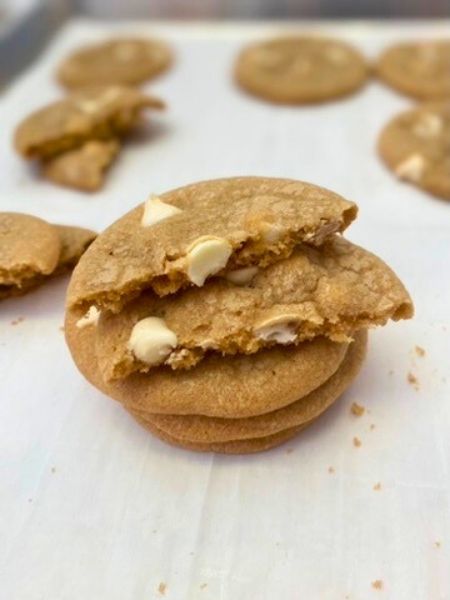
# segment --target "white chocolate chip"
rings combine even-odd
[[[396,174],[401,178],[414,182],[418,182],[421,178],[425,167],[425,161],[424,157],[420,154],[417,153],[410,156],[398,165],[395,169]]]
[[[151,195],[149,199],[145,202],[143,215],[141,221],[141,225],[145,227],[153,225],[176,214],[183,212],[178,208],[162,201],[156,195]]]
[[[76,323],[76,327],[80,329],[84,328],[84,327],[92,325],[96,325],[100,316],[100,312],[96,306],[92,305],[88,310]]]
[[[274,342],[281,344],[288,344],[294,342],[297,336],[296,327],[298,321],[298,317],[291,315],[281,315],[267,319],[254,327],[254,333],[256,337],[265,341]]]
[[[215,274],[225,267],[233,251],[231,244],[226,239],[215,237],[204,236],[198,239],[189,249],[186,257],[187,263],[187,274],[191,282],[200,287],[203,285],[208,276]]]
[[[254,278],[258,271],[258,268],[254,266],[249,266],[251,267],[247,267],[231,271],[225,274],[225,278],[229,281],[236,285],[246,285]]]
[[[261,229],[261,237],[264,242],[270,244],[278,242],[282,236],[283,232],[281,229],[275,226],[268,223],[264,223]]]
[[[418,136],[422,138],[431,138],[437,136],[442,130],[443,126],[443,122],[440,116],[433,113],[425,113],[415,125],[413,128],[413,132]]]
[[[77,105],[79,109],[86,113],[90,114],[94,114],[100,110],[104,106],[117,99],[121,94],[120,88],[116,87],[109,87],[103,94],[98,97],[94,99],[89,100],[89,99],[79,101]]]
[[[133,328],[128,343],[128,348],[134,355],[138,359],[148,365],[157,365],[164,362],[171,352],[177,345],[177,335],[167,327],[163,319],[155,317],[147,317],[137,322]]]

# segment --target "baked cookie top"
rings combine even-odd
[[[178,369],[190,368],[205,357],[206,353],[233,354],[240,353],[251,354],[269,346],[294,344],[323,335],[334,341],[350,341],[355,330],[385,324],[389,318],[396,320],[412,317],[413,311],[412,302],[402,283],[385,263],[372,254],[336,235],[318,248],[298,246],[290,257],[261,270],[253,269],[246,282],[236,284],[226,279],[217,279],[202,288],[192,288],[181,294],[158,298],[152,293],[143,294],[129,304],[118,314],[102,313],[97,327],[96,350],[100,369],[105,380],[125,377],[134,371],[145,372],[162,364]]]
[[[333,342],[324,338],[319,338],[294,346],[284,347],[278,346],[249,355],[221,356],[216,354],[208,356],[192,369],[173,371],[164,367],[155,369],[150,373],[135,373],[126,378],[110,382],[104,381],[99,370],[95,350],[96,327],[94,318],[89,322],[82,323],[84,312],[79,309],[68,309],[66,313],[65,330],[66,340],[74,360],[79,370],[93,385],[131,410],[167,414],[198,414],[228,418],[237,418],[257,415],[272,411],[292,403],[314,390],[327,380],[338,368],[345,356],[349,344]]]
[[[437,103],[428,103],[406,111],[393,118],[385,127],[381,133],[378,144],[379,154],[390,169],[400,178],[426,190],[436,196],[450,200],[450,100]]]
[[[19,213],[3,212],[0,216],[0,287],[4,293],[10,287],[21,288],[36,277],[50,274],[57,265],[61,247],[60,238],[55,228],[45,221],[33,216]]]
[[[136,125],[144,108],[162,109],[164,105],[160,100],[143,94],[134,88],[119,86],[97,86],[76,92],[66,98],[53,103],[33,113],[20,123],[16,130],[14,142],[17,151],[26,158],[48,158],[80,146],[89,140],[103,140],[120,137]]]
[[[45,160],[43,166],[43,175],[57,184],[89,192],[99,189],[103,184],[106,172],[120,151],[120,144],[118,140],[111,139],[107,140],[96,140],[88,141],[78,148],[72,149]]]
[[[381,55],[377,64],[377,73],[383,81],[397,90],[418,99],[427,100],[435,100],[450,98],[450,38],[449,39],[435,40],[411,42],[397,44],[385,50]]]
[[[368,68],[365,60],[359,52],[348,44],[339,40],[298,35],[258,42],[242,50],[236,61],[235,76],[238,83],[247,91],[255,95],[276,103],[296,104],[321,102],[354,92],[364,84],[368,75]]]
[[[172,52],[164,42],[153,39],[125,38],[119,38],[83,47],[69,55],[58,68],[57,77],[60,83],[69,88],[78,88],[91,85],[102,84],[111,84],[134,85],[139,84],[154,77],[167,69],[172,61]]]
[[[151,197],[146,204],[136,207],[102,233],[88,250],[74,272],[68,291],[68,305],[88,308],[92,304],[117,312],[144,289],[150,289],[162,296],[191,285],[202,286],[207,278],[248,266],[266,266],[290,255],[296,245],[302,241],[317,246],[333,233],[344,230],[357,214],[356,205],[327,190],[311,184],[285,179],[253,177],[238,177],[196,183],[164,194],[157,198]]]

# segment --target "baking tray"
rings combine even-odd
[[[162,597],[184,599],[361,599],[376,598],[430,600],[450,598],[450,414],[449,391],[450,205],[396,180],[381,164],[374,150],[378,133],[389,118],[412,103],[373,80],[354,97],[316,107],[274,107],[242,94],[233,84],[230,71],[235,54],[244,42],[287,28],[277,24],[105,24],[79,20],[70,22],[46,50],[0,100],[0,209],[28,212],[53,221],[102,229],[147,196],[202,179],[235,175],[283,176],[307,180],[330,188],[359,203],[360,216],[346,235],[384,258],[404,281],[414,298],[417,315],[411,322],[392,324],[371,333],[369,355],[357,382],[325,416],[289,444],[261,455],[234,457],[195,454],[168,446],[143,431],[120,407],[86,383],[72,364],[61,329],[67,278],[54,281],[26,297],[3,302],[0,308],[0,538],[1,596],[10,600],[141,600]],[[50,185],[12,152],[11,138],[15,125],[25,114],[62,94],[52,76],[57,63],[70,49],[117,32],[157,34],[173,43],[178,57],[174,69],[145,88],[167,100],[168,112],[153,118],[146,133],[131,140],[100,193],[87,195]],[[444,35],[450,23],[298,23],[295,27],[337,35],[353,42],[371,57],[396,39]],[[349,412],[352,401],[366,406],[366,414],[358,419]],[[426,356],[418,357],[415,345],[425,348]],[[409,372],[417,379],[417,386],[407,382]],[[354,447],[353,437],[361,439],[361,447]],[[371,584],[382,581],[381,591]]]

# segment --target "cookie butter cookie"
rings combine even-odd
[[[124,38],[122,39],[114,39],[104,42],[84,47],[74,52],[66,58],[57,71],[57,77],[60,83],[69,88],[78,88],[90,85],[103,84],[113,84],[136,85],[153,78],[168,68],[172,61],[172,54],[168,46],[160,40]]]
[[[421,100],[436,100],[450,98],[450,39],[433,40],[402,43],[394,45],[383,52],[378,61],[377,72],[380,78],[386,83],[400,92]]]
[[[378,145],[380,155],[389,168],[400,178],[429,192],[438,197],[450,200],[450,100],[437,103],[425,104],[404,112],[397,116],[388,123],[381,133]]]
[[[279,344],[294,344],[323,335],[335,341],[349,341],[356,330],[385,324],[388,319],[409,318],[412,314],[412,303],[403,285],[396,276],[380,259],[336,235],[317,248],[305,246],[297,247],[291,256],[264,269],[251,268],[247,282],[234,283],[227,278],[217,279],[204,287],[187,290],[184,294],[159,298],[152,293],[145,293],[124,307],[119,314],[103,312],[98,324],[97,355],[102,375],[106,380],[125,377],[134,371],[145,372],[163,363],[174,369],[191,367],[202,359],[206,353],[217,352],[221,354],[254,353],[263,348]]]
[[[83,228],[59,225],[52,225],[36,217],[29,215],[17,213],[0,213],[0,299],[20,295],[42,284],[49,278],[71,270],[86,249],[96,236],[94,232]]]
[[[210,276],[232,272],[245,267],[263,267],[290,255],[295,245],[301,242],[317,245],[334,232],[343,231],[356,215],[356,206],[336,194],[314,185],[285,179],[250,177],[240,177],[203,182],[181,188],[150,199],[130,212],[106,230],[91,247],[72,278],[68,298],[69,305],[87,308],[92,304],[117,312],[125,304],[146,289],[151,289],[159,295],[169,294],[189,285],[202,286]]]
[[[322,102],[353,93],[365,83],[368,75],[368,69],[365,59],[357,50],[342,41],[317,37],[300,36],[284,37],[256,43],[244,49],[238,57],[235,67],[235,78],[241,87],[252,94],[275,103],[298,104]]]

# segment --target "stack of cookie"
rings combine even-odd
[[[44,176],[58,184],[86,191],[95,191],[102,186],[106,172],[120,151],[122,139],[133,129],[140,124],[143,109],[163,109],[165,104],[158,99],[143,94],[135,88],[116,85],[112,86],[94,86],[73,93],[64,99],[53,103],[31,114],[18,126],[15,136],[15,148],[25,159],[35,159],[39,161]]]
[[[95,232],[83,228],[59,225],[53,225],[41,219],[27,214],[3,212],[0,216],[0,299],[21,295],[45,282],[50,278],[72,270],[82,254],[96,237]]]
[[[292,180],[248,177],[202,182],[152,198],[120,219],[99,236],[80,261],[72,277],[67,296],[66,339],[78,368],[93,385],[119,402],[145,427],[166,441],[189,449],[233,453],[255,452],[279,445],[316,419],[345,390],[359,370],[365,355],[368,328],[413,316],[411,299],[399,279],[381,260],[339,235],[357,215],[356,205],[327,190]]]

